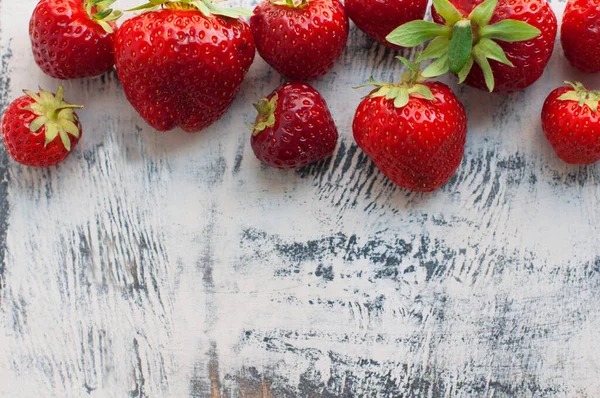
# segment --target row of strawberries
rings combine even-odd
[[[123,14],[112,7],[115,0],[40,0],[33,13],[29,29],[35,61],[45,73],[60,80],[98,76],[115,67],[128,100],[149,125],[162,132],[179,127],[190,133],[201,131],[221,118],[234,100],[258,50],[261,57],[279,73],[292,80],[255,104],[258,114],[250,141],[258,159],[276,168],[299,168],[333,154],[339,134],[323,96],[305,82],[328,74],[345,49],[351,17],[359,29],[388,47],[396,49],[429,43],[413,62],[398,56],[407,69],[399,83],[369,82],[374,88],[357,109],[353,125],[355,141],[388,178],[400,186],[415,191],[434,191],[450,179],[463,159],[468,120],[464,107],[447,85],[426,80],[453,72],[462,83],[501,94],[524,89],[540,78],[552,54],[557,30],[557,20],[547,0],[432,0],[433,22],[424,20],[428,0],[401,0],[394,2],[371,0],[324,0],[265,0],[251,13],[241,8],[218,8],[209,0],[154,0],[134,9],[145,11],[117,26],[115,21]],[[27,91],[8,107],[2,119],[2,136],[8,153],[21,164],[40,167],[55,165],[67,157],[81,137],[82,127],[75,110],[82,107],[67,103],[61,86],[56,93]],[[547,99],[542,114],[544,132],[560,157],[570,163],[591,163],[600,159],[600,122],[597,111],[600,94],[575,83],[555,90]],[[586,72],[600,72],[600,2],[596,0],[568,0],[560,36],[566,57],[574,66]],[[427,61],[429,65],[421,70],[420,63]],[[249,24],[241,17],[251,16]]]

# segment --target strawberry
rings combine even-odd
[[[584,72],[591,73],[595,73],[600,72],[600,1],[596,0],[568,0],[563,17],[561,28],[561,42],[565,56],[572,66]]]
[[[462,161],[466,139],[467,125],[467,118],[464,107],[448,86],[438,82],[427,82],[422,76],[418,66],[398,56],[409,68],[399,84],[377,83],[372,80],[369,84],[377,87],[358,107],[353,123],[354,137],[359,147],[370,157],[381,171],[396,184],[406,189],[421,192],[429,192],[438,189],[450,179]]]
[[[22,164],[35,167],[46,167],[55,165],[63,161],[77,144],[82,132],[82,126],[74,109],[82,108],[82,106],[69,104],[63,100],[63,89],[61,85],[55,95],[41,89],[38,94],[25,90],[26,95],[17,99],[9,105],[2,118],[1,129],[6,150],[13,159]]]
[[[498,93],[511,93],[527,87],[537,81],[542,74],[552,54],[557,30],[556,18],[547,0],[433,0],[434,22],[422,21],[413,21],[401,26],[392,32],[387,38],[393,44],[412,47],[433,39],[429,45],[417,60],[436,59],[423,72],[423,76],[430,77],[439,76],[448,72],[458,74],[460,84],[465,81],[468,85]]]
[[[415,20],[420,20],[424,18],[426,11],[428,0],[400,0],[392,1],[370,0],[345,0],[346,11],[350,19],[355,23],[358,28],[377,41],[390,48],[401,49],[402,47],[393,45],[386,40],[386,36],[402,24]]]
[[[317,90],[305,83],[297,82],[283,84],[267,97],[260,100],[255,106],[258,112],[252,135],[251,144],[256,157],[263,162],[271,166],[282,169],[296,169],[326,158],[332,155],[335,149],[338,138],[338,134],[336,126],[325,101]]]
[[[542,112],[542,126],[546,136],[559,157],[566,162],[572,164],[591,164],[600,160],[600,115],[597,110],[600,98],[600,92],[586,89],[581,83],[574,83],[566,82],[569,86],[563,86],[552,91],[545,101]]]
[[[348,18],[343,6],[339,0],[283,0],[275,1],[265,0],[256,7],[250,21],[258,52],[267,63],[282,75],[292,80],[310,80],[319,78],[329,72],[338,58],[342,55],[348,38],[349,26]]]
[[[44,73],[59,79],[71,79],[98,76],[110,70],[114,65],[113,40],[113,31],[116,27],[114,22],[121,16],[121,12],[113,10],[109,7],[116,0],[41,0],[34,9],[30,22],[29,32],[35,61]]]
[[[115,38],[115,56],[117,72],[127,98],[140,115],[153,127],[160,131],[167,131],[179,127],[190,133],[201,131],[221,118],[230,106],[239,91],[242,82],[254,59],[255,49],[253,38],[248,24],[238,17],[250,13],[240,9],[219,9],[207,0],[196,1],[188,0],[175,1],[163,0],[155,0],[137,8],[150,10],[126,21],[117,32]]]

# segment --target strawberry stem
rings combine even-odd
[[[258,112],[253,128],[253,135],[256,136],[268,127],[273,127],[275,123],[275,113],[277,106],[278,99],[278,95],[276,93],[271,99],[265,98],[261,98],[258,102],[253,105]]]

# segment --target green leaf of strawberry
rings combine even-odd
[[[419,20],[409,22],[401,26],[402,29],[399,28],[390,33],[386,38],[390,43],[405,47],[412,47],[417,46],[427,41],[439,36],[445,37],[449,37],[451,32],[449,27],[426,21]]]
[[[529,24],[520,21],[504,20],[492,25],[488,25],[481,28],[480,33],[480,37],[485,38],[494,39],[509,42],[525,41],[536,37],[541,33],[540,30]]]
[[[450,41],[448,51],[449,70],[454,73],[458,73],[464,66],[467,62],[469,57],[470,57],[473,45],[473,34],[470,20],[462,20],[454,25],[452,38]]]
[[[454,6],[454,5],[447,0],[433,0],[433,7],[440,15],[444,20],[448,26],[452,26],[463,18],[461,14]]]

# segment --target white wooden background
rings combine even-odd
[[[129,107],[113,72],[101,78],[64,83],[68,100],[87,105],[80,115],[85,129],[83,139],[67,163],[45,170],[26,169],[8,160],[3,149],[0,167],[0,262],[1,266],[0,397],[469,397],[600,397],[600,264],[599,221],[600,175],[598,166],[572,167],[560,162],[542,136],[539,115],[545,96],[564,79],[579,79],[600,89],[598,77],[580,75],[568,66],[558,44],[548,69],[539,82],[525,92],[497,97],[466,87],[456,89],[470,116],[466,157],[453,181],[432,195],[407,193],[388,182],[354,144],[351,133],[352,116],[364,92],[351,89],[372,75],[378,80],[398,78],[401,69],[390,51],[374,44],[353,27],[347,50],[333,71],[313,84],[328,100],[342,137],[334,158],[300,171],[283,172],[261,166],[251,151],[246,124],[255,117],[251,103],[283,82],[258,56],[237,100],[223,120],[196,136],[177,131],[163,134],[154,131]],[[27,88],[55,89],[59,82],[43,75],[32,59],[27,28],[35,0],[0,0],[0,109]],[[565,3],[553,1],[559,20]],[[134,0],[116,2],[124,8],[140,3]],[[233,2],[251,7],[253,0]]]

